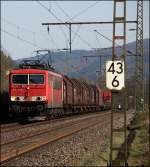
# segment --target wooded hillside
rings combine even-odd
[[[0,96],[1,106],[1,110],[0,112],[1,116],[0,117],[2,121],[8,114],[7,115],[8,111],[8,107],[9,99],[8,93],[9,89],[9,70],[13,67],[14,63],[15,62],[11,59],[10,55],[5,52],[6,51],[1,50],[0,53],[0,61],[1,59],[0,68],[1,72],[0,73],[1,77],[0,78]]]

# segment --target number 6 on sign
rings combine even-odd
[[[124,62],[122,61],[107,61],[106,64],[106,87],[111,90],[120,90],[125,86],[124,79],[125,81],[124,76]]]

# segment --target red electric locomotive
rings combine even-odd
[[[12,115],[19,115],[28,117],[29,116],[41,116],[43,115],[50,116],[82,112],[100,110],[104,107],[104,101],[101,90],[98,86],[92,85],[87,84],[86,82],[75,79],[71,79],[66,76],[60,74],[51,70],[44,68],[44,65],[35,65],[37,66],[26,64],[28,65],[22,65],[19,69],[15,69],[10,71],[10,85],[9,89],[10,95],[10,111]]]
[[[11,112],[20,113],[24,115],[37,115],[45,111],[45,108],[49,108],[62,107],[62,76],[59,74],[52,72],[53,71],[34,69],[20,69],[18,70],[12,70],[10,73],[10,100],[11,98],[10,110]]]

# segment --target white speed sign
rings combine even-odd
[[[106,87],[111,90],[120,90],[125,86],[124,77],[124,61],[107,61],[106,64]]]

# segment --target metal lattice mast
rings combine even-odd
[[[120,91],[113,91],[112,89],[112,101],[111,120],[111,130],[110,149],[110,166],[126,166],[127,162],[127,142],[126,137],[127,139],[126,128],[126,88],[124,88]],[[123,60],[125,64],[125,71],[126,69],[126,25],[126,0],[114,0],[114,4],[113,27],[113,38],[112,57],[112,61],[119,60]],[[115,160],[114,154],[115,152],[120,150],[120,146],[116,145],[115,141],[115,137],[118,133],[122,135],[123,137],[124,149],[121,154],[122,154],[121,158],[118,158],[118,160]],[[115,117],[114,115],[117,111],[118,106],[120,103],[120,101],[122,106],[123,120],[123,128],[116,128],[115,125]],[[119,55],[119,53],[117,53],[116,42],[117,44],[116,40],[117,41],[121,44],[120,45],[122,44],[122,51]],[[122,16],[121,14],[117,14],[118,9],[121,10],[122,10]],[[118,31],[118,23],[121,28],[120,27]],[[120,23],[117,22],[120,21]],[[120,100],[121,98],[121,102]]]
[[[143,53],[143,0],[137,0],[137,19],[136,36],[136,111],[143,111],[144,109],[144,75],[143,58],[144,58]]]

